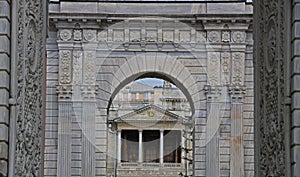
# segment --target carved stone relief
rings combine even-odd
[[[234,85],[243,86],[244,84],[244,76],[245,54],[241,52],[236,52],[232,53],[232,68],[233,66],[232,73],[232,84]]]
[[[289,119],[284,114],[284,105],[286,80],[284,78],[284,71],[286,54],[284,43],[285,45],[285,35],[286,27],[284,23],[285,19],[285,1],[272,0],[256,1],[257,12],[256,16],[258,32],[255,37],[257,42],[256,55],[256,73],[258,86],[256,92],[256,97],[257,103],[255,106],[257,111],[256,114],[256,124],[255,124],[257,133],[255,138],[256,142],[256,176],[289,176],[287,173],[288,169],[285,166],[287,162],[286,155],[287,151],[285,147],[289,137],[285,137],[285,125]]]
[[[73,51],[73,83],[76,84],[81,84],[82,82],[82,51]]]
[[[233,31],[232,39],[233,37],[233,42],[239,43],[244,42],[245,42],[245,32],[239,31],[235,31],[234,33]]]
[[[225,52],[221,53],[221,80],[222,84],[228,85],[230,82],[231,66],[231,60],[230,53],[228,52]]]
[[[82,31],[78,29],[75,29],[74,32],[73,36],[74,34],[74,40],[77,41],[81,41],[82,39]]]
[[[90,42],[95,40],[96,38],[96,30],[84,30],[83,33],[83,35],[85,39],[86,40]]]
[[[20,0],[18,6],[19,6],[18,15],[18,36],[17,43],[18,47],[17,72],[17,101],[16,136],[15,159],[15,164],[9,164],[14,166],[14,174],[11,176],[42,176],[43,143],[44,145],[43,136],[43,94],[45,53],[43,29],[44,21],[43,20],[44,1],[30,1]]]
[[[61,30],[60,35],[61,40],[66,41],[70,40],[72,36],[71,30],[66,29],[62,29],[64,30]]]
[[[61,84],[69,84],[71,81],[71,51],[67,50],[60,50],[59,53],[59,80]]]
[[[230,36],[230,31],[222,31],[222,42],[230,42],[230,38],[231,34]]]
[[[220,53],[218,52],[208,52],[208,67],[207,72],[208,80],[208,84],[212,86],[218,85],[220,82]]]
[[[87,84],[95,84],[95,52],[91,51],[84,51],[84,83]]]
[[[220,42],[221,40],[221,35],[219,31],[211,31],[209,32],[208,33],[208,37],[207,37],[209,42]]]

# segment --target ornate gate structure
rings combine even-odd
[[[173,83],[183,91],[192,108],[193,115],[190,119],[194,126],[193,136],[194,141],[193,156],[193,171],[188,175],[201,176],[253,176],[254,151],[253,142],[253,90],[252,39],[252,6],[244,3],[228,4],[224,3],[172,4],[158,4],[77,2],[75,3],[62,1],[50,4],[50,29],[47,50],[48,55],[47,66],[47,102],[46,133],[45,176],[107,176],[111,165],[108,160],[112,157],[107,152],[107,113],[111,101],[121,88],[131,81],[145,77],[155,77],[164,79]],[[139,174],[131,173],[126,175],[145,176],[151,176],[151,174]],[[163,176],[169,174],[159,174]],[[175,176],[180,174],[171,174]]]

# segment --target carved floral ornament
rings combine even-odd
[[[242,43],[240,42],[245,42],[245,32],[240,31],[236,31],[234,32],[233,33],[233,37],[232,35],[233,41],[233,42]]]
[[[83,30],[83,35],[85,39],[85,40],[90,41],[94,41],[96,38],[96,30]]]
[[[61,40],[66,41],[70,40],[72,36],[71,30],[65,29],[64,29],[60,31],[60,36]]]
[[[220,42],[221,40],[221,35],[219,31],[212,31],[208,32],[208,41],[211,42]]]

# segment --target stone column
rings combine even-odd
[[[139,130],[139,153],[138,160],[141,164],[143,161],[143,151],[142,140],[143,142],[142,135],[143,131],[141,130]]]
[[[243,137],[243,117],[242,119],[243,111],[243,103],[245,91],[245,88],[239,87],[232,87],[228,89],[231,96],[231,142],[230,147],[231,145],[230,160],[230,176],[236,176],[243,177],[244,175],[244,158]]]
[[[184,149],[188,147],[185,145],[185,137],[183,136],[186,136],[184,132],[184,130],[182,130],[181,133],[181,163],[183,167],[184,165],[184,157],[188,158],[187,155],[187,153],[184,153],[187,151]]]
[[[117,133],[118,138],[118,142],[117,146],[118,144],[117,158],[118,163],[120,166],[121,160],[121,145],[122,147],[121,142],[121,130],[118,130]]]
[[[206,176],[211,176],[218,177],[220,176],[220,172],[219,147],[219,132],[220,118],[220,114],[219,99],[221,95],[220,91],[221,91],[219,87],[215,86],[206,86],[205,91],[206,89],[207,101],[207,109],[208,115],[207,120],[206,147],[206,165],[207,169],[206,172]]]
[[[163,165],[163,163],[164,157],[163,159],[164,155],[164,130],[160,130],[160,164]]]
[[[95,126],[96,120],[95,122],[96,100],[96,79],[95,74],[96,70],[95,66],[96,52],[96,45],[91,41],[83,46],[83,59],[84,57],[83,64],[83,83],[81,87],[81,92],[83,100],[82,101],[82,160],[82,176],[95,176],[95,146],[96,146],[95,142],[95,138],[96,130]],[[87,41],[96,35],[94,30],[87,30],[83,33]]]
[[[71,46],[65,44],[61,44],[60,48],[64,48],[59,51],[59,85],[57,86],[58,102],[58,141],[57,164],[57,176],[64,176],[68,177],[71,176],[71,156],[72,148],[71,150],[72,132],[71,125],[72,119],[72,102],[73,88],[71,84],[71,65],[72,61],[71,56]]]

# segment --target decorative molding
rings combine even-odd
[[[224,86],[217,86],[205,85],[204,90],[205,93],[207,97],[207,102],[219,102],[222,95],[222,89],[223,91],[222,87]]]
[[[71,58],[71,51],[67,50],[60,50],[59,53],[59,83],[62,84],[70,84],[71,82],[71,69],[72,65]]]
[[[246,93],[246,87],[239,87],[235,86],[231,86],[229,87],[228,88],[228,92],[231,97],[231,102],[234,103],[242,103],[244,102],[244,98]]]

